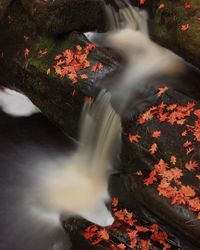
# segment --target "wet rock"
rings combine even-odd
[[[0,28],[1,33],[0,42],[0,82],[5,85],[19,90],[28,96],[35,105],[52,121],[69,134],[72,133],[73,135],[77,133],[78,123],[83,102],[86,96],[92,96],[98,88],[93,87],[98,83],[105,82],[105,78],[110,78],[115,72],[120,72],[121,64],[120,58],[115,54],[109,50],[104,49],[97,47],[92,49],[88,56],[88,60],[91,66],[79,72],[78,82],[74,85],[68,76],[61,77],[55,73],[54,67],[56,63],[55,56],[61,53],[67,49],[71,49],[73,52],[77,50],[76,46],[79,45],[84,49],[90,43],[83,34],[77,32],[73,32],[66,36],[54,38],[44,35],[38,34],[37,28],[34,22],[29,17],[19,1],[15,1],[9,9],[7,14],[13,17],[12,23],[8,23],[6,18],[1,21]],[[102,63],[103,67],[100,70],[92,71],[91,68],[98,63]],[[89,79],[83,79],[79,76],[83,73],[87,75]]]
[[[173,1],[163,0],[161,6],[159,1],[154,0],[152,1],[146,1],[146,6],[149,11],[150,15],[150,20],[151,32],[154,39],[161,44],[166,47],[172,50],[179,55],[196,66],[200,68],[200,39],[199,35],[200,29],[200,22],[199,18],[200,14],[199,1],[194,0],[186,1]],[[186,3],[186,5],[183,4]]]
[[[170,185],[177,190],[183,185],[192,188],[195,192],[198,201],[200,195],[199,190],[199,182],[196,176],[200,173],[199,166],[196,170],[191,171],[186,168],[186,164],[190,161],[200,163],[200,144],[195,138],[192,132],[187,132],[187,136],[181,135],[186,129],[195,124],[198,119],[194,113],[200,106],[199,102],[175,91],[169,91],[150,105],[152,106],[176,104],[177,105],[186,105],[195,103],[195,107],[191,113],[186,119],[185,123],[181,124],[177,124],[167,120],[160,122],[156,117],[148,118],[146,122],[139,124],[136,118],[131,121],[124,122],[124,131],[122,153],[123,174],[111,177],[110,189],[114,196],[118,196],[120,200],[124,203],[126,207],[134,211],[135,207],[140,208],[141,213],[150,214],[146,218],[150,219],[152,216],[171,232],[181,241],[181,246],[185,249],[198,249],[200,245],[199,237],[200,235],[200,225],[197,213],[191,210],[187,203],[175,201],[162,195],[159,188],[162,180],[160,173],[151,184],[145,186],[145,181],[150,175],[155,166],[161,159],[168,164],[167,170],[175,167],[179,168],[183,175],[180,179],[182,183],[177,185],[174,183]],[[129,135],[139,134],[138,141],[130,143]],[[154,154],[148,151],[155,142],[158,148]],[[160,131],[161,135],[157,138],[152,137],[153,131]],[[176,161],[173,166],[171,162],[171,156],[176,156]],[[184,143],[191,143],[191,148]],[[150,106],[145,110],[149,110]]]
[[[81,32],[94,31],[102,31],[106,30],[107,25],[106,20],[106,15],[104,7],[104,1],[102,0],[50,0],[46,1],[42,0],[38,1],[34,0],[20,0],[25,8],[34,21],[37,23],[38,28],[50,34],[61,34],[76,30]]]

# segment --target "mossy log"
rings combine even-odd
[[[146,3],[147,8],[150,14],[150,22],[151,32],[154,40],[158,42],[183,57],[187,61],[188,61],[200,69],[200,19],[199,21],[200,13],[200,4],[199,0],[192,0],[188,1],[182,0],[171,1],[167,0],[163,0],[162,2],[155,0],[147,0]],[[188,5],[184,5],[184,3],[188,3]]]
[[[99,83],[108,78],[112,77],[113,74],[120,71],[121,65],[121,59],[114,53],[109,50],[97,47],[92,50],[88,57],[91,67],[97,63],[102,63],[103,67],[101,70],[94,72],[90,68],[80,72],[80,74],[87,73],[90,79],[83,79],[79,78],[78,83],[74,84],[68,77],[61,77],[55,74],[53,66],[56,64],[54,57],[67,49],[75,50],[77,45],[85,47],[90,43],[83,34],[77,32],[73,32],[68,35],[54,38],[38,33],[36,25],[26,13],[20,2],[16,0],[9,8],[7,15],[11,15],[13,20],[10,24],[5,16],[0,25],[1,36],[0,39],[0,49],[1,53],[0,62],[0,83],[6,86],[17,89],[27,95],[36,106],[52,121],[63,130],[69,134],[76,134],[81,108],[84,100],[86,96],[92,96],[98,88],[94,88],[95,84]],[[40,57],[39,52],[45,50],[48,52],[44,56]],[[50,74],[47,75],[47,69],[50,69]],[[24,55],[27,49],[29,55]]]

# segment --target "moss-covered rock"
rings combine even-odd
[[[104,6],[104,2],[101,0],[51,0],[47,1],[39,0],[41,1],[31,0],[21,0],[22,4],[35,22],[36,22],[39,29],[49,33],[50,34],[61,34],[75,30],[83,32],[90,31],[104,31],[107,25],[106,20],[106,16]]]
[[[172,50],[183,57],[185,59],[200,68],[200,19],[199,21],[200,13],[200,2],[197,0],[192,0],[188,1],[182,0],[171,1],[167,0],[160,1],[154,0],[147,0],[146,3],[150,14],[151,28],[151,32],[153,36],[156,41]],[[189,5],[184,6],[184,3],[189,3]],[[159,5],[162,3],[164,5]]]

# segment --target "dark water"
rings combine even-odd
[[[23,207],[22,193],[29,189],[29,181],[26,177],[25,173],[35,166],[35,164],[42,159],[55,159],[55,158],[66,154],[73,145],[72,141],[66,137],[49,122],[43,115],[39,114],[24,118],[17,118],[9,116],[2,112],[0,112],[0,250],[57,250],[70,249],[70,242],[67,235],[61,227],[56,226],[50,222],[46,223],[39,219],[29,217]]]

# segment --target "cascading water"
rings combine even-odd
[[[30,239],[29,242],[34,241],[34,237],[39,238],[40,233],[45,239],[43,230],[47,228],[47,239],[56,228],[61,234],[60,217],[63,212],[69,215],[79,215],[95,223],[102,225],[110,225],[114,220],[104,204],[109,197],[107,190],[107,186],[109,173],[109,169],[112,170],[112,161],[119,152],[120,144],[121,125],[119,117],[110,105],[110,94],[101,92],[95,102],[91,105],[85,104],[82,114],[80,133],[80,143],[74,153],[65,157],[61,157],[47,161],[44,159],[39,163],[35,165],[32,171],[23,169],[23,178],[27,179],[28,187],[21,185],[22,189],[14,187],[16,203],[12,201],[12,205],[17,207],[13,210],[6,207],[10,214],[8,221],[10,229],[13,233],[15,240],[23,234],[25,235],[30,225],[32,226]],[[106,8],[110,22],[110,26],[112,31],[105,34],[96,35],[86,34],[91,39],[96,39],[102,44],[103,37],[105,38],[104,45],[118,50],[127,59],[127,65],[121,77],[110,91],[113,98],[118,102],[119,110],[122,112],[129,101],[132,93],[144,90],[144,84],[148,81],[149,77],[159,74],[172,74],[180,72],[182,68],[182,60],[176,55],[152,42],[148,36],[147,19],[146,13],[132,7],[126,0],[116,1],[116,6],[109,4],[108,0]],[[65,249],[62,240],[59,243],[53,242],[44,248],[41,243],[37,249],[41,250],[46,249],[58,250]],[[15,224],[18,232],[16,234],[12,222],[16,217]],[[120,7],[117,13],[115,6]],[[24,249],[35,249],[33,248],[25,247]],[[8,211],[2,211],[2,215]],[[136,103],[141,101],[139,98]],[[31,243],[34,247],[34,242]]]

